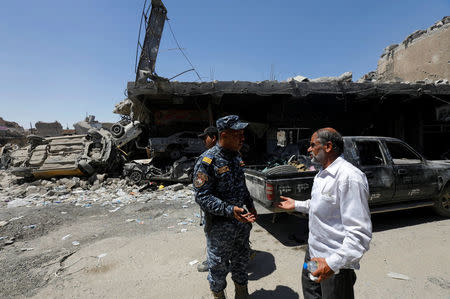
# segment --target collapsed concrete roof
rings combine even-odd
[[[387,95],[399,94],[413,96],[418,96],[426,94],[435,96],[444,95],[450,95],[450,84],[412,84],[368,82],[364,83],[346,82],[298,82],[293,80],[289,82],[267,81],[256,82],[240,81],[187,82],[171,82],[167,81],[140,83],[128,82],[128,96],[131,101],[142,100],[146,100],[158,102],[175,98],[194,96],[202,96],[209,95],[218,98],[226,94],[234,94],[238,95],[252,94],[260,96],[281,95],[289,95],[295,97],[305,97],[312,94],[355,94],[358,98],[369,97],[381,97]]]

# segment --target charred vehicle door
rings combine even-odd
[[[392,200],[395,190],[395,177],[392,166],[388,161],[383,153],[382,146],[378,140],[373,140],[355,139],[354,142],[358,159],[358,166],[366,175],[370,188],[369,203],[375,203],[388,202]]]
[[[427,166],[423,158],[411,148],[402,142],[385,140],[385,144],[388,150],[396,178],[396,183],[395,200],[410,200],[429,199],[438,193],[436,177],[431,168]]]

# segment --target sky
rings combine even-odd
[[[336,76],[351,70],[354,82],[364,74],[376,69],[378,59],[387,45],[401,42],[415,30],[427,28],[450,13],[450,0],[356,1],[232,0],[222,1],[200,0],[163,0],[168,12],[169,21],[177,40],[204,81],[219,80],[263,81],[273,78],[280,81],[296,75],[301,75],[311,78],[326,76]],[[70,0],[10,1],[2,0],[0,6],[0,117],[9,121],[15,121],[27,129],[37,121],[52,122],[57,120],[65,127],[83,119],[88,114],[95,115],[97,120],[104,122],[117,122],[121,117],[112,113],[115,105],[124,99],[127,82],[135,80],[135,62],[140,18],[144,0]],[[173,50],[177,46],[166,22],[156,65],[157,75],[170,78],[191,68],[189,64],[179,51]],[[174,79],[181,81],[200,81],[194,72],[189,72]]]

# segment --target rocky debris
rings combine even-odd
[[[411,34],[402,42],[406,48],[414,39],[415,39],[421,36],[426,33],[427,33],[427,30],[416,30]]]
[[[374,71],[372,71],[364,75],[359,79],[358,79],[357,83],[375,82],[377,81],[377,73]]]
[[[318,82],[322,83],[327,82],[352,82],[352,72],[346,72],[341,75],[337,77],[320,77],[315,79],[311,79],[310,82]]]
[[[168,190],[178,191],[184,189],[184,185],[180,183],[173,185],[167,187]]]
[[[318,83],[331,82],[352,82],[352,72],[346,72],[336,77],[321,77],[313,79],[310,79],[306,77],[300,75],[293,77],[288,78],[286,81],[288,82],[292,81],[301,82],[314,82]]]
[[[445,25],[449,23],[450,23],[450,16],[446,16],[442,18],[442,20],[436,22],[435,24],[430,27],[429,27],[427,31],[432,31]]]
[[[297,76],[288,78],[286,81],[288,82],[292,81],[301,82],[309,82],[309,79],[306,77],[299,75]]]
[[[180,201],[180,205],[194,204],[192,185],[174,184],[166,187],[160,184],[158,188],[146,188],[145,192],[138,186],[130,186],[126,179],[106,177],[105,175],[94,175],[87,179],[81,179],[77,177],[46,180],[39,180],[31,182],[23,182],[18,178],[11,175],[5,171],[0,171],[0,207],[6,207],[8,208],[26,206],[41,206],[65,203],[70,203],[88,208],[93,205],[112,206],[112,210],[123,205],[138,202],[147,202],[151,200],[157,200],[161,202],[176,201]]]
[[[129,99],[128,98],[123,101],[115,105],[115,107],[113,111],[113,113],[123,115],[131,115],[132,113],[133,102]]]
[[[94,115],[89,115],[82,121],[76,122],[78,123],[72,124],[75,129],[75,134],[86,134],[92,129],[96,129],[98,130],[102,128],[109,131],[114,123],[100,122],[96,120]]]

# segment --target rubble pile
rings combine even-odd
[[[129,185],[127,180],[119,178],[106,178],[106,175],[101,175],[97,174],[85,179],[79,177],[44,180],[37,180],[30,182],[23,182],[18,178],[5,171],[0,171],[0,207],[41,206],[68,203],[88,208],[94,205],[111,206],[110,212],[114,212],[124,205],[139,202],[146,202],[156,200],[162,202],[178,201],[185,207],[191,204],[195,204],[193,197],[193,192],[192,185],[177,184],[168,186],[159,185],[154,192],[147,188],[145,192],[142,187],[134,186]]]

